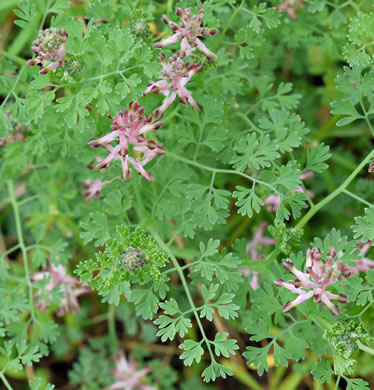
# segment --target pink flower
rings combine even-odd
[[[275,195],[273,194],[266,198],[264,202],[264,205],[268,206],[267,209],[270,212],[276,212],[278,207],[279,207],[281,201],[281,197],[279,195]],[[314,175],[312,171],[304,171],[300,176],[301,180],[306,180],[312,178]],[[294,193],[300,192],[304,192],[304,190],[302,186],[298,186],[296,189],[290,190]],[[307,190],[308,193],[311,199],[314,197],[314,193],[311,191]]]
[[[163,154],[164,148],[153,141],[146,140],[145,133],[150,131],[159,129],[163,124],[159,122],[153,122],[151,114],[143,115],[145,109],[136,102],[130,102],[129,110],[122,110],[114,119],[110,116],[113,121],[112,128],[113,131],[103,137],[90,140],[90,146],[95,147],[102,147],[110,152],[106,158],[99,163],[97,169],[105,169],[113,160],[120,160],[122,167],[121,177],[126,180],[130,178],[130,164],[139,172],[140,172],[147,181],[154,180],[151,174],[144,169],[145,165],[152,160],[155,156]],[[131,149],[135,156],[143,155],[140,160],[129,155]],[[113,147],[110,143],[114,141],[118,142]]]
[[[361,242],[358,243],[358,247],[360,248],[360,253],[361,259],[354,259],[349,261],[354,262],[357,264],[355,266],[351,266],[347,265],[347,270],[348,268],[351,274],[351,275],[362,272],[365,272],[369,270],[374,269],[374,261],[364,256],[366,255],[366,254],[369,250],[371,246],[372,242],[368,240],[368,242],[364,244]],[[338,259],[339,258],[344,254],[340,252],[337,255]]]
[[[297,18],[296,8],[303,8],[303,5],[300,0],[283,0],[283,4],[280,4],[282,5],[275,7],[279,10],[283,12],[287,12],[289,15],[291,19],[293,19]]]
[[[177,14],[183,22],[179,25],[171,21],[165,16],[162,17],[163,22],[169,25],[174,32],[174,35],[158,43],[153,47],[157,48],[161,48],[168,45],[173,44],[180,40],[181,40],[180,54],[182,58],[191,54],[194,49],[196,48],[206,55],[210,61],[214,61],[217,59],[216,55],[209,50],[199,38],[208,35],[213,35],[217,33],[218,30],[201,27],[201,26],[205,11],[200,7],[198,15],[192,15],[190,9],[181,8],[177,8]]]
[[[141,370],[137,371],[138,364],[131,359],[131,357],[129,362],[122,353],[118,353],[115,358],[115,369],[113,374],[117,381],[107,388],[109,390],[131,390],[135,389],[140,390],[158,390],[154,387],[146,384],[141,380],[153,369],[148,367]]]
[[[32,49],[38,56],[34,59],[27,60],[28,65],[32,65],[41,64],[40,74],[46,74],[50,71],[55,70],[57,67],[65,65],[64,57],[65,55],[65,45],[68,38],[68,34],[65,30],[52,28],[40,31],[37,39],[33,43]]]
[[[252,260],[259,260],[264,258],[263,254],[258,253],[258,250],[261,250],[263,246],[270,246],[275,244],[275,240],[271,238],[262,236],[267,227],[267,223],[261,223],[257,232],[252,240],[248,242],[246,250],[247,254],[249,254]],[[258,272],[245,269],[239,269],[239,272],[248,277],[248,276],[252,275],[250,284],[253,289],[256,289],[260,287],[258,281]]]
[[[54,266],[56,265],[50,265],[48,260],[48,265],[42,272],[34,273],[31,278],[32,282],[44,280],[46,278],[51,278],[45,288],[46,291],[51,291],[59,287],[64,297],[61,301],[60,306],[57,312],[57,316],[63,316],[69,311],[76,313],[80,310],[77,297],[83,294],[90,292],[91,288],[87,286],[76,278],[67,275],[66,268],[62,265]],[[37,307],[44,312],[48,312],[48,303],[43,299],[37,303]],[[48,294],[49,299],[53,302],[55,298],[50,294]],[[33,296],[36,298],[40,297],[41,293],[40,291]]]
[[[162,105],[156,111],[156,117],[161,117],[166,110],[173,102],[177,96],[182,104],[190,103],[192,107],[196,107],[201,111],[201,105],[196,102],[185,86],[194,74],[202,71],[202,65],[195,65],[189,62],[185,64],[178,54],[173,56],[166,62],[164,53],[161,53],[160,56],[163,69],[161,73],[162,80],[156,82],[150,81],[148,86],[143,95],[145,95],[151,92],[154,94],[162,93],[166,98],[164,100]]]
[[[291,311],[299,304],[313,297],[317,303],[323,302],[329,308],[332,315],[337,316],[340,312],[338,307],[330,301],[334,300],[343,303],[347,303],[347,296],[340,294],[334,294],[326,290],[329,286],[337,282],[342,282],[351,275],[350,271],[344,263],[333,261],[336,256],[336,252],[331,250],[328,254],[326,262],[322,262],[320,249],[313,248],[312,250],[308,250],[306,254],[306,261],[305,272],[298,271],[294,265],[288,258],[283,264],[284,268],[294,274],[297,278],[296,280],[287,282],[281,279],[274,282],[276,286],[285,288],[300,296],[293,301],[288,303],[283,308],[283,312],[288,313]]]
[[[105,183],[100,179],[96,179],[98,180],[87,180],[83,185],[83,189],[82,194],[86,199],[87,202],[90,202],[91,199],[100,197],[100,192],[102,188]]]

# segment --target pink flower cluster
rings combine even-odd
[[[64,58],[65,54],[65,45],[68,38],[68,34],[65,30],[53,28],[40,31],[37,39],[33,42],[32,51],[37,54],[37,58],[28,60],[27,63],[32,66],[37,64],[41,64],[40,74],[46,74],[65,64]]]
[[[288,13],[291,19],[296,19],[297,17],[296,9],[299,8],[303,8],[302,0],[283,0],[281,5],[277,6],[276,8],[281,11],[284,12]]]
[[[321,258],[321,253],[318,248],[314,248],[306,252],[306,259],[305,272],[302,272],[297,269],[291,260],[286,260],[283,265],[285,269],[289,271],[295,275],[297,279],[293,281],[286,282],[280,279],[275,281],[276,286],[285,288],[299,295],[295,300],[286,304],[283,309],[284,313],[288,313],[301,303],[312,298],[318,303],[323,302],[329,308],[332,315],[337,316],[340,312],[338,306],[331,302],[334,301],[342,303],[347,303],[347,296],[340,294],[335,294],[327,290],[329,286],[335,283],[344,281],[347,277],[351,276],[351,272],[344,262],[334,261],[336,254],[334,250],[330,250],[325,263]]]
[[[209,50],[200,38],[209,35],[217,34],[217,30],[206,28],[201,26],[205,11],[201,8],[198,15],[192,15],[190,9],[178,8],[176,13],[181,19],[181,24],[177,24],[171,21],[165,16],[161,19],[175,32],[172,36],[156,44],[154,48],[161,48],[181,41],[180,49],[178,53],[172,56],[166,61],[164,52],[160,55],[162,67],[161,80],[156,82],[150,81],[149,85],[144,94],[145,95],[151,92],[155,94],[161,93],[166,97],[160,107],[156,111],[156,117],[160,117],[173,102],[177,96],[182,104],[190,103],[192,107],[196,107],[201,111],[201,105],[196,102],[186,87],[193,75],[203,70],[202,64],[193,64],[190,62],[185,63],[184,59],[188,57],[197,49],[206,55],[209,60],[214,61],[217,59],[216,55]]]
[[[196,48],[203,52],[212,61],[216,59],[215,55],[208,50],[199,37],[203,37],[208,34],[215,34],[216,30],[201,27],[204,12],[203,8],[199,10],[199,15],[192,15],[190,9],[178,8],[177,15],[181,17],[182,23],[178,25],[170,21],[165,15],[162,20],[169,25],[175,33],[173,36],[155,45],[155,47],[160,48],[181,40],[180,52],[171,56],[167,61],[164,52],[159,55],[162,65],[161,80],[155,82],[151,81],[142,96],[152,93],[156,94],[160,93],[165,96],[163,103],[155,112],[155,120],[150,114],[144,115],[144,108],[136,102],[131,102],[128,110],[123,110],[114,118],[110,117],[112,121],[112,132],[100,138],[89,140],[91,146],[104,148],[109,152],[108,156],[98,164],[97,169],[105,169],[113,160],[120,160],[122,167],[121,177],[126,181],[130,176],[130,165],[136,169],[147,181],[154,180],[153,176],[143,167],[155,157],[162,154],[165,150],[160,144],[147,140],[145,134],[150,131],[159,129],[163,123],[157,122],[163,115],[169,106],[173,103],[177,96],[182,104],[190,104],[200,110],[202,106],[193,99],[191,92],[185,86],[196,73],[201,72],[203,68],[201,64],[195,65],[190,62],[185,63],[184,59],[193,53]],[[85,192],[87,198],[97,196],[101,189],[100,184],[97,180],[88,187]]]
[[[261,250],[265,246],[270,246],[275,244],[275,240],[269,237],[264,237],[263,235],[267,227],[267,223],[261,223],[258,230],[251,241],[248,242],[246,250],[252,260],[259,260],[265,257],[257,251]],[[253,289],[257,289],[260,287],[258,279],[259,274],[255,271],[251,271],[246,269],[238,269],[244,276],[251,276],[250,284]]]
[[[113,375],[117,381],[110,386],[106,388],[109,390],[156,390],[156,388],[148,385],[141,380],[153,369],[148,367],[138,371],[137,368],[138,364],[130,358],[130,361],[127,360],[123,353],[118,353],[115,358],[115,369]]]
[[[95,147],[101,147],[105,149],[109,152],[108,156],[96,167],[99,169],[105,169],[113,160],[120,160],[122,167],[121,177],[126,180],[130,178],[130,164],[148,181],[154,180],[151,174],[144,169],[145,165],[152,160],[155,156],[163,154],[164,149],[160,144],[147,140],[145,134],[150,131],[159,129],[163,124],[153,120],[152,116],[148,114],[144,115],[144,108],[135,102],[130,102],[129,109],[123,110],[114,118],[110,116],[112,120],[112,132],[100,138],[90,139],[90,146]],[[115,141],[116,143],[113,147],[110,143]],[[142,155],[142,159],[133,158]],[[130,156],[131,152],[135,156]]]
[[[79,312],[79,305],[77,297],[83,294],[90,292],[91,288],[86,285],[75,278],[67,275],[66,268],[62,265],[54,266],[56,265],[50,265],[48,260],[48,265],[42,272],[34,273],[30,279],[34,282],[43,280],[46,278],[51,278],[45,288],[46,291],[51,291],[59,287],[63,295],[60,306],[57,312],[57,316],[62,316],[71,310],[75,313]],[[47,303],[43,298],[37,303],[37,307],[43,312],[47,312],[49,308]],[[40,298],[41,292],[37,292],[34,296],[35,299]],[[50,294],[48,294],[49,299],[52,303],[55,298]]]

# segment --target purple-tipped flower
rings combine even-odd
[[[63,295],[57,314],[58,316],[62,316],[71,310],[75,313],[79,312],[79,305],[77,297],[83,294],[90,292],[91,288],[78,280],[77,278],[67,275],[66,268],[62,265],[54,266],[56,265],[50,265],[48,260],[48,265],[42,272],[34,273],[31,278],[32,282],[44,280],[46,278],[51,278],[45,288],[46,291],[51,291],[59,287]],[[37,307],[43,312],[47,312],[49,308],[47,303],[43,298],[37,303]],[[54,299],[51,294],[48,294],[49,299],[52,303]],[[34,296],[36,298],[40,297],[41,292],[37,292]]]
[[[172,36],[154,45],[155,48],[161,48],[168,45],[173,44],[181,40],[181,45],[180,49],[181,57],[183,58],[190,55],[195,48],[196,48],[206,55],[209,60],[214,61],[217,59],[216,55],[209,50],[199,38],[208,35],[213,35],[217,33],[218,30],[206,28],[201,26],[205,11],[200,7],[198,15],[192,15],[190,9],[181,8],[177,8],[177,14],[183,22],[179,25],[171,21],[165,16],[162,17],[163,22],[169,25],[174,32]]]
[[[89,202],[93,199],[96,198],[96,199],[100,197],[100,193],[102,188],[107,182],[103,182],[100,178],[96,180],[87,180],[83,185],[83,189],[82,194],[85,198],[87,202]]]
[[[106,388],[109,390],[156,390],[156,388],[148,385],[144,383],[144,379],[148,373],[153,369],[148,367],[138,371],[137,370],[138,363],[134,362],[130,356],[130,361],[127,360],[123,353],[118,353],[115,358],[115,369],[112,375],[116,378],[116,382]]]
[[[281,197],[278,195],[274,195],[274,194],[269,196],[269,197],[265,199],[264,204],[269,212],[276,212],[278,207],[279,207],[281,201]],[[313,177],[314,175],[312,171],[305,171],[300,175],[300,179],[303,180],[307,180]],[[298,186],[297,188],[292,190],[293,193],[301,192],[305,192],[302,186]],[[308,190],[307,191],[309,196],[312,198],[314,197],[314,193],[312,191]]]
[[[106,158],[99,163],[97,169],[105,169],[113,160],[120,160],[122,167],[121,177],[125,180],[129,179],[130,175],[130,164],[139,172],[140,172],[147,181],[154,180],[151,174],[144,169],[145,165],[152,160],[155,156],[163,154],[164,149],[161,145],[146,139],[145,133],[150,131],[159,129],[163,123],[153,121],[152,116],[148,114],[144,115],[144,108],[137,103],[132,101],[129,106],[129,110],[123,110],[114,118],[110,116],[113,121],[112,126],[113,131],[103,137],[90,140],[90,146],[95,147],[102,147],[110,152]],[[113,147],[110,143],[115,141],[116,143]],[[134,157],[130,156],[131,148]],[[142,155],[141,159],[136,158]]]
[[[271,238],[262,236],[267,227],[267,223],[261,223],[257,232],[252,240],[248,242],[246,249],[247,254],[249,254],[252,260],[259,260],[265,257],[257,251],[260,250],[265,246],[270,246],[275,244],[275,240]],[[239,269],[240,272],[247,277],[251,275],[251,280],[250,284],[253,289],[258,289],[260,286],[258,280],[258,272],[245,269]]]
[[[345,295],[332,293],[326,290],[331,285],[337,282],[342,282],[348,277],[352,275],[347,266],[342,262],[332,261],[337,258],[335,251],[331,250],[328,255],[326,262],[322,262],[320,249],[313,248],[312,250],[308,250],[306,254],[306,261],[305,272],[298,271],[294,265],[288,258],[283,264],[284,268],[295,275],[297,279],[293,281],[286,282],[283,280],[277,280],[274,282],[276,286],[286,288],[294,293],[300,295],[294,301],[287,303],[283,308],[283,312],[288,313],[291,311],[299,304],[313,297],[317,303],[323,302],[329,308],[332,315],[337,316],[340,312],[338,306],[332,303],[332,300],[342,303],[347,303],[347,298]]]
[[[40,74],[46,74],[50,71],[52,71],[61,66],[65,65],[64,57],[65,55],[65,45],[68,38],[68,34],[65,30],[52,28],[40,31],[37,39],[33,42],[32,51],[38,55],[35,59],[31,59],[26,62],[32,66],[37,64],[41,64]]]
[[[196,107],[201,110],[201,105],[194,100],[189,90],[187,90],[186,85],[194,74],[202,71],[202,65],[195,65],[189,62],[188,63],[184,63],[179,54],[170,57],[168,61],[166,61],[164,52],[159,55],[163,69],[161,73],[162,80],[156,82],[150,81],[148,86],[143,95],[145,95],[151,92],[154,94],[162,93],[165,97],[163,103],[156,111],[156,117],[161,117],[168,107],[173,103],[177,96],[182,104],[190,103],[192,107]]]

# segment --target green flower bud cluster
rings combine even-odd
[[[150,29],[148,23],[143,19],[138,19],[140,20],[136,20],[132,21],[130,29],[131,32],[135,37],[144,39],[149,37],[150,33]]]
[[[289,256],[293,249],[299,247],[303,233],[303,229],[297,230],[293,228],[287,228],[286,224],[277,219],[275,219],[273,226],[269,226],[268,230],[272,236],[277,242],[279,246],[280,251],[287,256]]]
[[[135,248],[131,246],[125,250],[125,251],[122,257],[122,264],[124,268],[126,271],[131,273],[144,267],[146,260],[146,256],[145,256],[140,248]]]
[[[334,363],[335,371],[339,374],[346,372],[351,373],[353,369],[353,364],[356,362],[351,357],[354,351],[359,348],[358,342],[364,345],[372,344],[373,340],[372,336],[367,331],[362,323],[352,320],[344,322],[338,322],[328,329],[326,329],[323,336],[325,340],[327,340],[333,348]]]

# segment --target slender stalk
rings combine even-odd
[[[374,349],[367,346],[363,344],[359,341],[356,341],[357,345],[358,346],[360,350],[364,351],[374,356]]]
[[[199,327],[203,340],[206,344],[212,361],[216,361],[215,360],[211,347],[210,342],[205,333],[204,327],[203,327],[199,317],[197,308],[195,306],[190,292],[184,275],[182,270],[177,260],[174,255],[158,234],[152,227],[151,231],[155,239],[163,250],[168,254],[172,262],[178,273],[185,291],[188,300],[195,317],[197,323]]]
[[[336,189],[325,198],[310,209],[298,223],[295,227],[295,230],[299,230],[304,227],[309,220],[322,208],[339,195],[344,192],[349,185],[359,173],[366,164],[373,158],[374,153],[372,150],[366,157],[357,167],[345,181]]]
[[[224,28],[224,29],[220,35],[219,39],[215,42],[213,49],[214,52],[220,45],[226,33],[234,19],[241,9],[245,2],[245,0],[242,0],[242,1],[238,8],[235,9],[230,18],[226,24]]]
[[[28,286],[29,300],[32,321],[35,323],[36,319],[34,310],[33,295],[32,286],[29,269],[28,260],[27,248],[25,244],[23,234],[20,214],[13,183],[12,181],[8,181],[8,188],[10,201],[13,208],[16,225],[16,229],[19,242],[18,246],[21,249],[23,260],[26,277],[26,281]]]
[[[220,169],[204,165],[199,163],[195,161],[190,160],[175,154],[171,152],[168,151],[164,154],[175,159],[181,161],[185,163],[199,168],[205,170],[212,172],[230,174],[241,176],[251,181],[269,188],[270,189],[275,193],[279,195],[281,195],[277,189],[270,184],[245,174],[239,171],[227,169]]]
[[[369,202],[355,194],[345,189],[343,192],[349,196],[370,207],[374,206],[373,204]]]
[[[5,376],[3,372],[0,372],[0,378],[3,382],[8,390],[13,390],[12,386],[10,385]]]
[[[15,62],[21,65],[22,66],[26,65],[26,61],[23,59],[6,51],[0,49],[0,55],[6,57]]]

